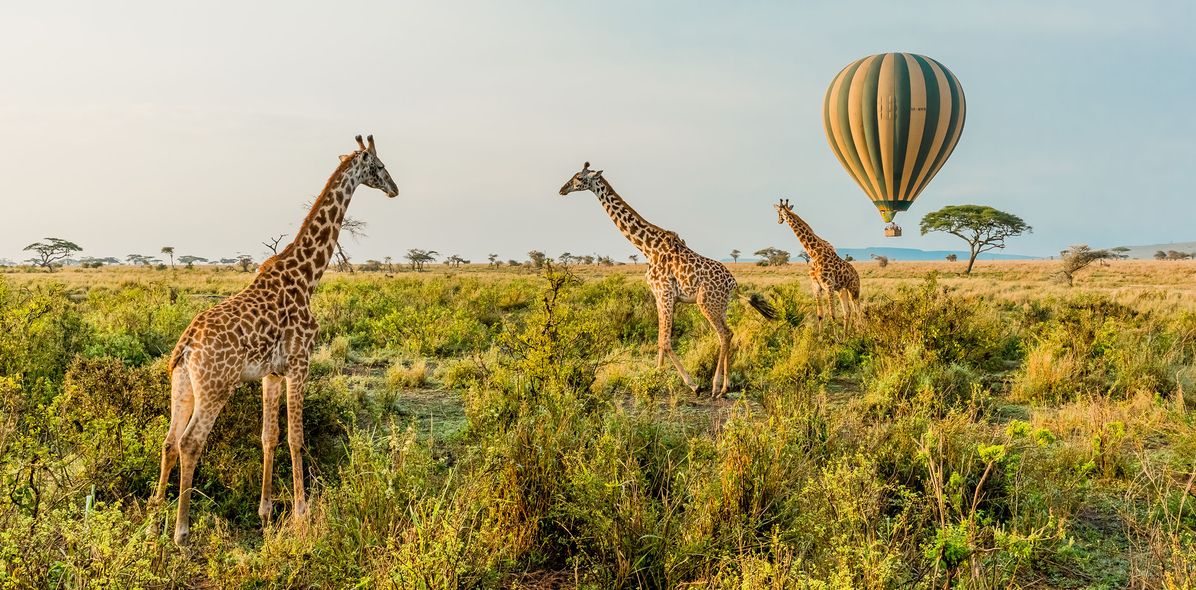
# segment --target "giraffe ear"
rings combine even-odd
[[[602,177],[603,170],[597,170],[599,171],[594,171],[593,174],[594,177]]]
[[[351,155],[347,154],[343,155],[339,155],[339,161],[344,162],[352,157]]]

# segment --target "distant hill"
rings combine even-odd
[[[942,250],[925,250],[910,248],[884,247],[867,247],[865,248],[843,248],[837,250],[840,256],[850,255],[857,260],[869,260],[873,254],[880,256],[885,256],[894,261],[920,261],[943,260],[950,254],[954,254],[962,260],[967,260],[968,252],[964,251]],[[1031,260],[1039,257],[987,252],[979,255],[977,260]]]
[[[1167,244],[1163,244],[1132,246],[1126,246],[1130,249],[1126,253],[1130,258],[1139,259],[1151,259],[1156,251],[1161,250],[1165,252],[1170,250],[1174,250],[1187,253],[1191,253],[1196,252],[1196,241],[1191,241],[1187,242],[1178,242]]]

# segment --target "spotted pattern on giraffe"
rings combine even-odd
[[[662,367],[667,356],[687,386],[696,393],[699,387],[687,372],[672,348],[671,335],[676,303],[696,303],[720,339],[720,351],[712,381],[711,391],[713,395],[725,394],[729,389],[728,371],[732,353],[732,332],[726,322],[726,311],[730,301],[737,293],[737,283],[730,271],[721,263],[695,253],[677,233],[660,227],[647,221],[618,195],[599,170],[591,170],[587,161],[581,170],[570,178],[558,191],[562,196],[581,191],[589,191],[595,195],[619,230],[645,256],[648,266],[645,278],[654,297],[658,313],[658,345],[657,368]],[[748,302],[768,319],[775,318],[775,310],[759,296],[753,296]]]
[[[778,224],[788,223],[810,258],[809,266],[809,274],[816,303],[816,316],[820,326],[823,318],[822,298],[825,293],[832,323],[834,320],[834,296],[839,298],[844,317],[843,321],[845,328],[853,321],[859,321],[860,278],[857,271],[851,264],[839,257],[833,245],[815,234],[809,224],[797,215],[787,199],[782,199],[774,206],[778,214]]]

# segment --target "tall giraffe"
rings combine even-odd
[[[860,282],[858,273],[852,265],[840,258],[831,244],[815,234],[810,226],[793,211],[788,199],[782,199],[774,206],[778,213],[778,223],[788,223],[810,257],[809,272],[816,302],[816,310],[819,326],[822,321],[822,294],[827,293],[827,304],[833,323],[834,319],[833,297],[838,295],[844,314],[844,326],[847,327],[852,318],[853,313],[858,313],[859,307]]]
[[[646,280],[654,296],[658,314],[658,345],[657,368],[662,367],[666,354],[687,386],[697,394],[698,386],[686,371],[672,348],[671,337],[675,303],[696,303],[719,337],[720,351],[712,381],[712,395],[728,392],[732,334],[726,322],[726,311],[729,301],[736,293],[737,283],[728,269],[721,263],[697,254],[675,233],[648,222],[621,198],[603,176],[601,170],[591,171],[587,161],[582,170],[574,175],[559,191],[562,196],[579,191],[593,192],[618,228],[631,243],[644,254],[648,265]],[[759,294],[753,294],[748,302],[767,319],[774,319],[777,313]]]
[[[171,416],[161,455],[160,479],[150,505],[155,508],[163,502],[168,478],[176,460],[180,466],[180,491],[174,541],[181,545],[189,533],[189,506],[195,465],[215,421],[239,382],[262,380],[263,470],[259,514],[266,525],[272,516],[272,476],[274,451],[279,435],[278,415],[282,384],[286,384],[288,443],[293,467],[294,517],[299,519],[306,511],[301,452],[303,444],[303,391],[317,325],[309,306],[312,293],[332,257],[344,216],[356,187],[363,184],[395,197],[399,190],[377,155],[372,135],[366,144],[356,135],[358,150],[343,157],[313,205],[292,243],[263,263],[249,287],[196,316],[180,338],[171,356]],[[156,519],[150,529],[156,532]]]

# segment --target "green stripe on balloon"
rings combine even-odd
[[[861,108],[864,134],[871,165],[869,172],[878,190],[877,197],[882,197],[888,194],[884,178],[878,129],[877,94],[877,87],[881,66],[884,61],[883,56],[879,56],[870,63],[869,70],[865,74],[863,95],[861,99]]]

